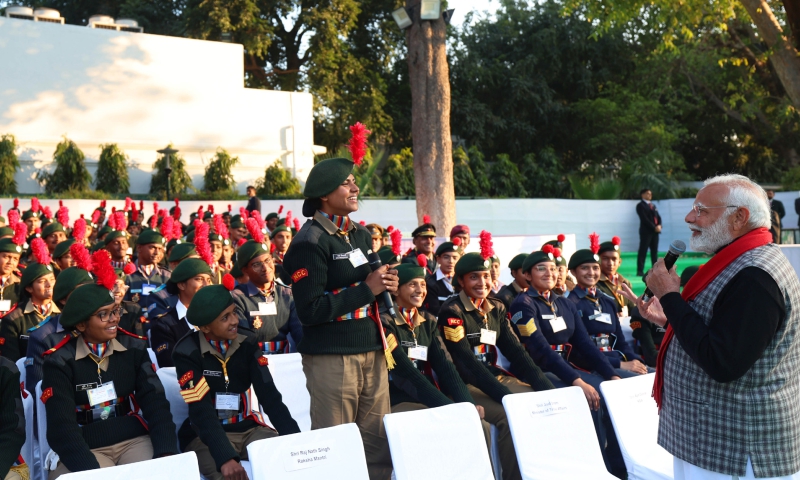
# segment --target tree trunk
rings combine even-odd
[[[439,236],[447,236],[451,227],[455,225],[455,202],[450,121],[450,97],[449,68],[446,56],[446,25],[441,17],[435,21],[421,21],[419,17],[419,1],[407,0],[407,5],[416,4],[411,15],[414,22],[406,31],[409,73],[412,98],[412,136],[417,214],[420,224],[424,215],[429,214]]]
[[[800,3],[795,0],[783,0],[783,4],[787,19],[787,23],[795,48],[800,48]]]
[[[800,110],[800,57],[797,50],[787,38],[766,0],[740,0],[758,29],[759,36],[773,52],[769,58],[793,105]]]

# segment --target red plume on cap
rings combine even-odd
[[[117,223],[116,216],[112,214],[108,219],[107,221],[107,225],[111,227],[112,229],[117,230]]]
[[[386,231],[390,233],[395,230],[395,227],[393,225],[389,225],[386,230]]]
[[[554,252],[555,250],[553,246],[549,244],[547,244],[542,247],[542,252],[548,254],[554,254],[555,256]]]
[[[98,284],[109,290],[113,290],[117,279],[115,271],[111,263],[111,258],[109,252],[103,248],[94,252],[91,257],[94,267],[94,273],[97,278],[97,284]]]
[[[18,198],[14,198],[13,201],[13,207],[14,209],[18,209],[19,207],[19,200]]]
[[[179,198],[175,197],[174,200],[174,202],[176,207],[179,206]]]
[[[390,234],[391,244],[391,248],[394,255],[400,255],[402,250],[401,251],[402,245],[401,246],[402,238],[402,232],[398,229],[393,229]]]
[[[207,208],[207,211],[211,212],[213,214],[215,213],[214,206],[211,204],[209,204]]]
[[[39,264],[47,266],[53,261],[48,251],[45,241],[38,237],[32,240],[31,244],[31,248],[33,252],[33,256]]]
[[[14,224],[14,236],[12,242],[19,246],[23,246],[26,242],[27,229],[27,225],[23,222],[18,222]]]
[[[162,221],[160,229],[161,234],[164,238],[165,242],[168,242],[173,239],[174,225],[174,218],[167,216]]]
[[[366,154],[367,148],[366,149],[367,136],[371,133],[364,125],[358,122],[350,128],[352,135],[348,147],[352,157],[353,161],[356,165],[361,165],[363,159]]]
[[[201,204],[198,208],[197,213],[197,218],[202,220],[204,213],[204,208]]]
[[[179,222],[181,217],[181,210],[179,206],[175,206],[173,212],[173,217],[176,222]]]
[[[230,213],[232,210],[232,206],[233,205],[229,204],[227,206],[227,211]]]
[[[619,246],[621,244],[621,240],[620,237],[616,236],[613,236],[611,241],[613,245]]]
[[[69,212],[67,207],[63,206],[61,206],[58,211],[57,214],[57,221],[66,227],[69,223]]]
[[[83,243],[75,243],[70,246],[70,253],[76,266],[77,267],[91,273],[93,270],[93,265],[91,256],[88,250]]]
[[[124,266],[123,271],[126,275],[130,275],[136,272],[136,267],[133,263],[129,262]]]
[[[229,239],[229,233],[226,225],[224,220],[221,215],[215,214],[213,218],[215,233],[223,237],[223,239]]]
[[[143,213],[144,207],[144,201],[142,200],[140,200],[139,205],[139,211],[142,211]]]
[[[416,259],[419,266],[425,268],[427,268],[428,263],[428,259],[426,255],[422,254],[419,254]]]
[[[280,205],[277,213],[280,214],[282,213],[284,206],[282,205]]]
[[[460,247],[462,242],[462,241],[460,237],[456,237],[452,239],[451,243],[453,243],[456,247]]]
[[[287,211],[287,213],[285,219],[285,225],[290,228],[291,228],[292,220],[293,218],[292,211]]]
[[[255,219],[259,228],[262,232],[265,230],[266,224],[265,222],[258,211],[252,211],[251,214],[252,218]]]
[[[235,287],[235,280],[233,276],[229,273],[227,273],[223,276],[222,283],[222,284],[227,290],[232,291]]]
[[[364,220],[360,220],[362,221],[359,221],[359,224],[363,226],[366,226],[366,222]]]
[[[105,209],[107,205],[107,201],[106,200],[102,200],[100,204],[101,208]]]
[[[112,215],[116,213],[116,207],[114,206],[113,205],[111,209]]]
[[[39,212],[41,208],[39,200],[37,197],[32,197],[31,200],[31,210],[34,212]]]
[[[18,209],[13,209],[8,211],[8,222],[9,226],[13,226],[20,221],[20,215]]]
[[[301,227],[300,222],[298,218],[294,218],[293,221],[293,223],[294,229],[299,231]]]
[[[249,215],[245,207],[240,207],[239,209],[239,213],[243,222],[245,222]]]
[[[183,235],[182,227],[181,223],[177,220],[173,218],[173,229],[171,237],[171,239],[178,239],[182,237]]]
[[[159,206],[158,202],[153,202],[153,215],[156,216],[159,210]]]
[[[209,239],[209,227],[207,223],[200,221],[195,221],[195,237],[194,241],[198,254],[209,266],[213,266],[215,262],[211,249]]]
[[[431,219],[430,216],[426,214],[427,215],[423,215],[423,224],[427,224],[431,223]]]
[[[63,200],[59,200],[59,208],[62,207],[63,207]]]
[[[131,209],[132,205],[132,201],[130,197],[126,197],[125,200],[125,205],[124,209],[125,211],[129,211]]]
[[[99,210],[95,210],[92,215],[91,220],[92,224],[96,225],[97,224],[99,220],[101,215],[101,211]]]
[[[86,228],[86,222],[84,218],[80,218],[75,221],[73,228],[72,235],[78,243],[82,245],[85,240]]]
[[[558,248],[553,248],[553,252],[554,257],[559,258],[561,258],[562,254],[561,250]]]
[[[557,239],[557,240],[559,243],[563,243],[564,242],[566,237],[565,236],[564,234],[558,234]]]
[[[51,210],[48,206],[46,206],[41,209],[42,213],[46,218],[51,219],[52,219],[53,216]]]
[[[116,218],[117,230],[126,230],[127,228],[127,220],[125,216],[124,212],[117,212],[112,215]]]
[[[590,243],[590,250],[595,254],[599,253],[600,245],[600,238],[598,234],[594,232],[593,232],[589,235]]]
[[[246,243],[248,241],[243,237],[237,241],[237,246],[240,247]]]
[[[246,220],[246,227],[250,235],[256,243],[264,243],[264,235],[260,228],[256,219],[251,217]]]
[[[157,226],[158,220],[158,213],[156,212],[155,214],[150,217],[148,222],[150,229],[155,230]]]
[[[494,256],[495,254],[493,247],[492,237],[490,232],[483,230],[480,234],[479,238],[480,254],[483,259],[486,260]]]

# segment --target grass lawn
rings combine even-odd
[[[618,272],[632,283],[633,289],[636,294],[640,295],[644,292],[645,286],[640,277],[636,276],[636,270],[637,252],[626,252],[621,254],[622,261]],[[678,276],[686,267],[694,265],[701,265],[707,262],[711,256],[700,253],[685,253],[679,257],[676,263]],[[650,267],[649,254],[645,264],[645,271]],[[659,258],[662,258],[667,252],[659,252]]]

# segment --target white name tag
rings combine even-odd
[[[424,346],[417,346],[409,348],[408,353],[408,357],[411,359],[418,360],[427,361],[427,355],[428,347]]]
[[[354,268],[356,268],[367,263],[367,259],[363,253],[360,249],[355,249],[349,254],[349,259]]]
[[[608,324],[612,324],[612,322],[610,314],[606,313],[600,313],[595,316],[594,320],[598,321],[599,322]]]
[[[11,308],[11,301],[9,300],[0,300],[0,312],[6,312],[10,310]]]
[[[549,320],[555,318],[555,315],[542,315],[542,319]]]
[[[564,317],[558,317],[549,320],[553,333],[556,333],[567,329],[567,326],[563,318]]]
[[[117,399],[117,397],[113,381],[100,385],[99,387],[87,390],[88,397],[90,405],[93,406]]]
[[[496,343],[496,339],[497,333],[498,332],[490,330],[481,328],[480,342],[484,344],[493,345],[493,347]]]
[[[159,286],[152,284],[143,284],[142,287],[142,295],[148,295]]]
[[[239,410],[239,402],[240,398],[239,395],[233,394],[222,393],[218,392],[216,395],[216,410]]]
[[[259,302],[258,304],[259,310],[260,315],[277,315],[277,308],[275,302]]]
[[[628,311],[628,307],[626,306],[622,306],[621,308],[620,317],[627,317],[629,316]]]

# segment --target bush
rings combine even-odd
[[[581,174],[567,176],[573,191],[574,198],[579,199],[606,200],[620,198],[623,188],[619,180],[607,177],[584,176]]]
[[[490,196],[491,184],[487,175],[487,167],[484,161],[484,155],[475,145],[469,148],[467,153],[469,157],[469,165],[478,186],[478,192],[477,196]]]
[[[100,155],[95,179],[96,189],[101,192],[112,194],[128,194],[130,186],[128,174],[128,157],[119,148],[116,144],[99,145],[102,150]]]
[[[72,141],[63,136],[63,140],[56,146],[56,150],[54,154],[54,161],[56,165],[54,172],[50,173],[44,170],[39,170],[36,174],[36,178],[39,183],[44,186],[47,193],[58,193],[70,190],[80,191],[89,189],[92,179],[85,165],[84,161],[85,157],[83,153],[73,141]]]
[[[459,145],[453,153],[453,162],[454,188],[456,197],[465,197],[486,196],[486,192],[479,192],[478,183],[474,176],[469,162],[469,158],[466,151]]]
[[[196,192],[191,179],[186,170],[186,161],[180,154],[174,154],[170,160],[170,166],[172,170],[170,177],[171,195],[179,195],[184,194],[188,191]],[[165,168],[165,155],[161,155],[153,165],[154,174],[152,174],[150,186],[150,193],[162,198],[166,195],[167,179]],[[168,147],[172,147],[171,143]]]
[[[15,136],[8,134],[0,137],[0,194],[17,194],[17,184],[15,178],[15,172],[21,167],[15,152],[16,146]]]
[[[204,177],[204,189],[208,192],[232,191],[236,185],[232,172],[232,168],[239,163],[238,157],[231,157],[227,151],[219,147],[214,158],[210,161],[205,170]]]
[[[496,162],[492,166],[490,170],[490,175],[492,187],[492,196],[502,198],[523,198],[527,197],[523,183],[523,178],[519,171],[518,167],[512,162],[507,154],[498,154]]]
[[[382,176],[383,186],[383,194],[389,196],[415,196],[415,184],[413,160],[413,154],[411,148],[405,147],[399,153],[389,156],[387,161],[387,165]]]
[[[534,198],[564,198],[568,196],[569,192],[569,185],[561,169],[559,160],[552,148],[546,148],[539,153],[538,157],[534,154],[528,154],[524,156],[521,172],[526,190],[529,197]]]
[[[266,168],[264,177],[258,180],[256,184],[257,195],[265,197],[301,197],[302,194],[298,180],[292,177],[290,172],[282,167],[280,160],[276,159],[273,164]]]

